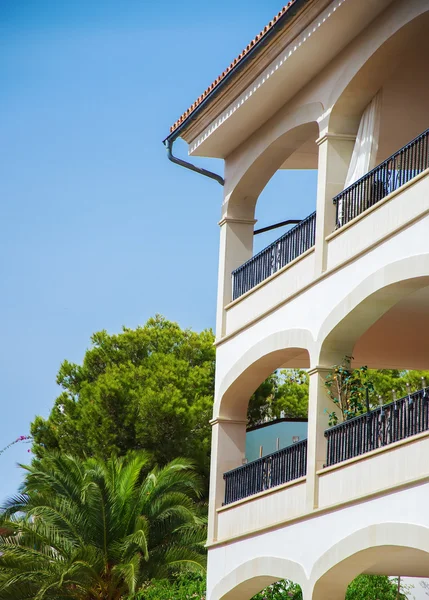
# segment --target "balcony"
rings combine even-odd
[[[429,167],[429,129],[428,129],[338,195],[332,200],[336,206],[336,227],[339,228],[345,225],[376,204],[390,194],[394,192],[413,179]]]
[[[238,298],[277,272],[314,246],[315,242],[316,216],[315,211],[266,248],[264,249],[238,268],[232,272],[233,284],[233,300]]]
[[[224,474],[225,486],[225,497],[224,506],[231,503],[299,478],[305,476],[306,472],[307,452],[307,440],[303,440],[250,463],[237,468]]]
[[[324,433],[327,440],[327,453],[325,469],[339,464],[410,438],[416,438],[420,434],[429,430],[429,387],[423,387],[422,389],[330,428]],[[306,475],[307,439],[228,472],[224,474],[225,486],[225,495],[224,506],[289,482],[300,479]]]
[[[338,195],[332,200],[336,206],[336,226],[333,235],[393,193],[399,190],[429,168],[429,129],[428,129]],[[314,212],[277,240],[232,272],[232,296],[235,301],[260,284],[309,251],[315,246],[316,216]],[[336,259],[332,259],[334,246],[341,245],[337,241],[332,246],[328,260],[328,270],[340,256],[344,257],[343,248],[335,249]],[[368,240],[362,239],[359,232],[361,243]]]
[[[331,466],[413,436],[429,429],[428,417],[429,395],[427,387],[401,399],[380,407],[365,414],[348,420],[329,429],[324,433],[327,440],[327,461],[325,466]]]

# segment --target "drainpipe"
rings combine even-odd
[[[256,235],[281,227],[288,225],[293,224],[295,225],[300,223],[303,220],[294,219],[291,219],[284,221],[262,228],[255,230],[254,231],[254,235]]]
[[[175,140],[171,140],[167,138],[164,142],[167,152],[168,159],[172,162],[186,168],[217,181],[220,185],[224,186],[224,179],[219,175],[203,168],[198,167],[173,155],[172,152],[173,145]]]

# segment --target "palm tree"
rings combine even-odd
[[[194,500],[200,496],[201,485],[191,463],[184,459],[174,460],[163,468],[144,473],[148,460],[144,453],[136,453],[126,458],[113,458],[105,463],[94,458],[85,460],[57,454],[47,454],[29,466],[22,467],[28,472],[19,494],[8,501],[0,516],[0,599],[5,600],[59,600],[72,598],[76,600],[118,600],[132,594],[151,579],[164,577],[183,568],[204,569],[205,557],[203,544],[205,539],[205,522],[198,515],[198,507]]]

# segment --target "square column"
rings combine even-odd
[[[221,507],[224,500],[225,486],[223,477],[224,473],[242,465],[245,456],[246,430],[247,420],[233,420],[221,418],[211,420],[212,431],[210,478],[209,507],[208,524],[208,544],[217,540],[217,509]]]
[[[331,370],[331,367],[317,366],[308,371],[309,381],[308,433],[307,436],[307,480],[306,503],[306,511],[311,512],[318,507],[318,479],[316,474],[323,466],[326,462],[326,451],[327,445],[324,433],[328,426],[329,419],[328,414],[337,408],[328,395],[325,385],[326,377]],[[342,362],[339,357],[337,363]]]
[[[224,217],[220,222],[220,237],[219,260],[217,309],[216,330],[216,338],[219,339],[224,335],[226,327],[225,320],[225,306],[232,301],[232,272],[252,257],[253,251],[253,235],[255,220],[251,219]]]
[[[343,134],[327,133],[316,141],[319,147],[317,196],[316,211],[317,210],[315,252],[315,273],[316,277],[325,271],[327,266],[327,246],[326,237],[335,230],[335,221],[336,209],[332,199],[343,190],[354,147],[356,136]]]

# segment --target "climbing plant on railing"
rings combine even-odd
[[[338,407],[341,420],[345,421],[361,414],[367,410],[368,395],[373,391],[373,387],[368,378],[368,366],[363,366],[355,369],[351,367],[352,356],[345,356],[341,364],[334,365],[328,374],[325,381],[325,386],[329,396],[334,404]],[[336,411],[327,412],[329,419],[329,426],[335,425],[340,421]]]

